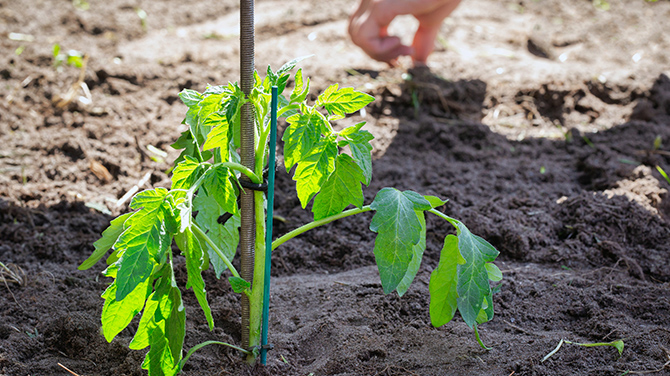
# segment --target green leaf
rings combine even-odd
[[[622,353],[624,349],[624,341],[622,340],[617,340],[612,342],[611,341],[611,345],[617,349],[619,353],[619,356],[622,356]]]
[[[203,95],[220,94],[227,92],[230,92],[227,87],[225,87],[221,85],[216,85],[214,86],[207,84],[205,91],[204,90]]]
[[[120,236],[114,246],[122,257],[117,261],[118,265],[116,300],[121,301],[141,283],[145,281],[152,272],[156,259],[160,259],[170,245],[171,237],[165,226],[165,212],[162,207],[167,190],[160,188],[153,190],[141,192],[134,197],[131,203],[131,209],[143,208],[131,216],[127,221],[131,225]]]
[[[150,350],[146,355],[145,360],[142,364],[142,368],[148,370],[148,376],[173,376],[179,374],[179,364],[174,367],[172,365],[175,360],[173,358],[171,352],[170,354],[169,342],[165,336],[164,327],[158,327],[152,332],[151,337],[152,344]]]
[[[203,229],[211,240],[216,243],[221,250],[228,259],[232,260],[235,254],[239,240],[239,236],[240,216],[234,215],[224,225],[218,224],[218,218],[227,212],[217,203],[216,199],[203,193],[199,193],[193,200],[194,210],[198,212],[195,221],[201,229]],[[204,239],[198,238],[202,247],[207,250],[208,255],[218,279],[227,268],[224,262],[212,248],[208,245]]]
[[[457,272],[457,265],[466,263],[458,249],[458,238],[453,235],[447,235],[444,241],[444,245],[441,252],[438,267],[431,274],[429,285],[430,303],[429,307],[431,322],[434,327],[439,327],[449,322],[453,317],[456,311],[458,295],[457,290],[458,277]]]
[[[116,335],[126,328],[136,314],[138,314],[142,309],[148,296],[151,291],[151,285],[149,279],[137,285],[135,289],[122,300],[116,300],[117,286],[117,281],[113,282],[105,291],[102,296],[105,300],[101,316],[103,336],[110,343]]]
[[[205,283],[202,277],[201,273],[208,266],[205,263],[207,257],[203,250],[199,241],[193,234],[190,228],[187,228],[185,232],[174,237],[176,242],[186,259],[186,265],[188,277],[186,288],[192,288],[195,295],[206,317],[210,330],[212,330],[214,325],[210,307],[207,300],[207,293],[205,289]]]
[[[237,195],[237,191],[231,180],[232,175],[229,169],[220,165],[208,171],[202,185],[208,196],[213,197],[222,209],[227,212],[233,214],[238,214]]]
[[[420,240],[422,227],[415,210],[426,210],[430,208],[430,204],[420,195],[414,192],[408,191],[401,192],[393,188],[382,188],[377,194],[371,205],[371,209],[376,211],[370,225],[370,230],[378,233],[375,242],[374,252],[384,292],[387,294],[395,290],[406,274],[413,256],[413,248]]]
[[[208,122],[209,116],[216,113],[222,108],[222,100],[227,96],[226,92],[221,94],[212,94],[203,98],[198,105],[199,109],[197,115],[197,121],[193,123],[193,119],[188,123],[192,133],[196,136],[199,145],[203,144],[207,135],[210,131],[214,122],[212,121]]]
[[[282,96],[278,96],[278,118],[287,118],[294,115],[299,113],[299,105],[295,104],[290,104],[289,100]]]
[[[350,204],[359,208],[363,206],[364,198],[361,184],[365,179],[360,168],[351,157],[345,154],[339,154],[335,161],[335,170],[328,178],[321,188],[321,190],[314,200],[312,211],[314,214],[314,220],[319,220],[326,217],[340,213]]]
[[[266,76],[264,80],[263,79],[263,84],[262,91],[266,93],[270,93],[270,86],[275,84],[279,78],[279,74],[276,74],[272,71],[270,66],[268,66],[266,72]]]
[[[234,276],[228,278],[229,282],[230,283],[232,288],[235,293],[242,293],[246,290],[251,287],[251,284],[247,281],[239,277],[234,277]]]
[[[130,208],[136,210],[142,208],[153,211],[159,208],[162,204],[168,192],[165,188],[155,188],[157,189],[143,191],[135,195],[131,201]]]
[[[414,279],[420,267],[422,259],[426,246],[426,228],[424,211],[420,211],[416,211],[417,217],[421,225],[420,241],[415,245],[414,244],[412,251],[413,255],[406,274],[398,285],[396,291],[401,298],[406,293]]]
[[[114,244],[124,229],[124,222],[134,213],[126,213],[112,220],[109,227],[102,232],[102,237],[93,244],[95,249],[92,255],[83,262],[78,268],[80,270],[84,270],[88,269],[98,262]]]
[[[339,132],[340,136],[347,138],[348,138],[352,135],[360,131],[360,129],[367,123],[365,122],[360,122],[358,123],[345,128]]]
[[[479,313],[477,319],[477,325],[487,322],[493,319],[494,313],[493,303],[492,298],[492,294],[485,296],[482,304],[482,308]]]
[[[457,230],[458,241],[459,250],[466,263],[458,266],[458,285],[457,289],[459,297],[458,302],[458,308],[461,315],[468,326],[472,328],[476,321],[482,307],[482,303],[487,296],[491,295],[491,291],[488,280],[488,274],[485,263],[494,261],[499,252],[484,239],[471,233],[466,226],[459,221],[454,220]]]
[[[125,254],[116,262],[120,264],[116,280],[118,287],[116,293],[116,300],[122,300],[150,276],[155,263],[151,258],[151,254],[158,253],[158,248],[162,246],[157,239],[156,232],[160,232],[161,224],[149,228],[143,227],[139,229],[134,226],[122,234],[121,238],[127,234],[131,239],[126,240],[120,239],[126,246]]]
[[[175,166],[179,163],[184,160],[185,156],[190,156],[195,158],[196,154],[196,146],[192,135],[190,129],[181,133],[181,135],[176,142],[171,145],[170,146],[177,150],[184,149],[179,156],[174,162]]]
[[[288,82],[290,75],[287,73],[278,78],[276,83],[274,84],[277,86],[278,94],[279,96],[283,92]]]
[[[140,329],[144,329],[146,333],[137,333],[138,338],[133,340],[133,347],[146,347],[147,343],[151,347],[141,367],[148,370],[150,376],[161,375],[175,375],[178,371],[178,365],[182,357],[182,352],[185,333],[185,314],[180,292],[176,285],[171,264],[163,268],[162,274],[156,284],[156,290],[151,297],[151,302],[147,304],[147,310],[145,314],[152,314],[150,321],[140,320],[147,323],[145,329],[140,324]]]
[[[254,87],[259,87],[262,85],[262,81],[263,81],[259,75],[257,70],[254,70]]]
[[[331,114],[339,114],[341,115],[353,113],[361,109],[374,100],[374,97],[364,93],[356,91],[352,88],[343,88],[338,90],[338,84],[334,84],[325,90],[318,98],[315,106],[322,106]]]
[[[205,97],[200,101],[199,105],[200,109],[198,113],[199,123],[203,124],[211,114],[218,112],[222,104],[222,101],[227,94],[222,93],[220,94],[212,94]]]
[[[308,56],[304,56],[296,58],[286,63],[277,71],[276,75],[278,76],[282,76],[285,74],[289,72],[301,61],[314,55],[306,55]]]
[[[242,102],[241,99],[244,98],[244,94],[239,87],[235,86],[234,88],[235,90],[234,94],[224,101],[224,109],[228,123],[233,123],[235,116],[239,113],[240,103]]]
[[[136,333],[129,345],[129,348],[135,350],[140,350],[145,348],[150,345],[150,336],[151,332],[157,325],[154,320],[154,316],[158,306],[158,300],[154,298],[156,294],[154,291],[147,299]]]
[[[444,205],[449,201],[447,200],[443,200],[438,197],[434,196],[426,195],[424,197],[430,204],[432,208],[436,208]]]
[[[294,88],[290,96],[290,103],[299,103],[304,102],[309,91],[310,82],[309,78],[303,81],[302,69],[299,69],[295,76],[295,83]]]
[[[169,308],[169,312],[165,309],[167,306],[159,305],[162,314],[166,321],[165,330],[165,334],[169,342],[169,346],[173,361],[172,368],[177,367],[178,363],[181,359],[184,339],[185,335],[185,312],[180,291],[173,279],[172,287],[170,289],[168,297],[170,301]]]
[[[211,114],[205,124],[213,126],[213,127],[209,133],[203,146],[203,150],[208,150],[216,148],[219,148],[219,153],[221,156],[222,160],[227,161],[229,157],[229,150],[231,131],[226,115],[220,112]]]
[[[178,94],[183,103],[190,108],[198,105],[204,96],[198,92],[194,90],[188,89],[184,89]]]
[[[172,366],[175,360],[172,356],[169,346],[169,342],[161,327],[157,327],[152,332],[150,336],[151,347],[149,352],[146,354],[144,362],[142,364],[142,368],[148,371],[149,376],[172,376],[178,374],[178,366]]]
[[[484,301],[482,308],[479,313],[476,319],[476,324],[478,325],[484,323],[488,321],[487,313],[485,308],[487,308],[486,301]]]
[[[309,114],[296,114],[287,119],[289,125],[284,132],[282,139],[284,142],[284,156],[286,171],[289,172],[294,165],[306,157],[321,138],[321,127],[319,118]]]
[[[369,185],[372,175],[372,160],[371,155],[372,147],[369,142],[374,139],[374,136],[367,131],[363,130],[359,130],[345,137],[349,140],[349,147],[352,153],[353,158],[360,167],[366,177],[365,184]],[[361,123],[362,126],[365,123]]]
[[[297,182],[296,187],[299,199],[303,208],[305,208],[314,195],[319,192],[323,185],[335,168],[334,163],[338,151],[336,141],[332,138],[326,138],[321,140],[312,148],[311,152],[298,163],[293,179]]]
[[[491,263],[487,263],[486,262],[485,267],[487,271],[488,279],[495,282],[500,281],[502,280],[503,276],[502,277],[502,273],[500,270],[495,264]]]
[[[203,171],[201,164],[193,158],[189,156],[185,156],[185,159],[176,166],[173,171],[172,181],[172,185],[171,189],[189,189],[201,175]]]

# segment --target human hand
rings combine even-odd
[[[414,51],[411,47],[402,44],[400,38],[393,36],[389,36],[387,29],[389,24],[396,16],[392,10],[384,9],[385,0],[361,0],[358,8],[352,15],[349,20],[348,32],[354,44],[358,46],[367,54],[374,59],[394,65],[397,58],[404,55],[412,55]]]
[[[358,8],[350,17],[348,30],[353,42],[367,53],[370,57],[393,65],[399,56],[411,55],[416,65],[423,65],[434,48],[434,43],[442,22],[456,7],[461,0],[361,0]],[[412,46],[403,45],[398,37],[388,35],[388,26],[395,17],[404,14],[412,14],[419,22],[419,26],[413,40]]]

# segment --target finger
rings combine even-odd
[[[387,37],[375,38],[370,40],[369,49],[363,48],[368,55],[377,60],[389,63],[401,56],[413,55],[415,52],[413,47],[402,44],[398,37],[389,36]]]
[[[429,55],[433,52],[436,37],[439,30],[439,25],[426,27],[420,25],[415,35],[412,46],[414,50],[412,57],[415,63],[425,64]]]

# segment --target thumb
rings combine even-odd
[[[413,55],[415,51],[413,47],[402,44],[400,38],[393,36],[387,36],[378,38],[372,43],[373,54],[369,52],[370,56],[380,61],[390,63],[401,56],[409,55]]]

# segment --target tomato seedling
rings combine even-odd
[[[311,201],[314,220],[272,241],[272,249],[311,229],[348,216],[374,211],[369,229],[377,234],[373,249],[384,293],[396,291],[401,296],[406,292],[418,271],[426,244],[425,212],[436,215],[454,226],[457,234],[446,236],[437,268],[432,272],[429,284],[431,321],[436,328],[450,321],[457,310],[468,326],[474,329],[480,344],[476,326],[493,318],[492,290],[488,280],[500,281],[503,275],[493,263],[499,252],[482,238],[471,233],[463,223],[436,210],[446,202],[439,198],[391,188],[382,188],[369,205],[364,205],[363,185],[369,185],[372,177],[371,134],[359,123],[335,132],[331,123],[361,109],[374,99],[367,94],[333,84],[319,95],[313,105],[308,105],[309,81],[299,68],[294,77],[294,87],[288,96],[282,96],[298,58],[274,72],[268,67],[265,79],[256,74],[252,93],[246,97],[236,83],[220,86],[208,86],[203,93],[185,88],[179,95],[188,109],[184,123],[189,127],[172,146],[182,150],[173,170],[171,189],[157,188],[136,194],[129,205],[133,211],[115,218],[95,244],[95,251],[79,268],[89,269],[112,248],[104,275],[115,279],[103,294],[102,331],[109,342],[142,312],[137,331],[129,346],[132,350],[151,347],[142,366],[153,376],[177,374],[193,351],[213,341],[195,346],[184,358],[185,316],[181,293],[175,278],[171,246],[173,239],[185,258],[188,281],[185,287],[193,290],[211,330],[214,324],[201,272],[211,267],[218,278],[228,270],[232,290],[249,298],[249,346],[231,346],[247,354],[250,362],[255,361],[260,339],[263,294],[265,234],[265,192],[255,189],[256,254],[252,281],[244,280],[231,262],[238,246],[240,219],[238,199],[245,192],[241,186],[262,185],[269,154],[276,150],[269,150],[271,87],[276,86],[279,93],[277,115],[286,119],[288,126],[283,134],[285,169],[293,172],[298,197],[304,209]],[[245,103],[253,105],[255,132],[255,165],[251,169],[240,164],[240,111]],[[250,182],[240,182],[245,175]]]

